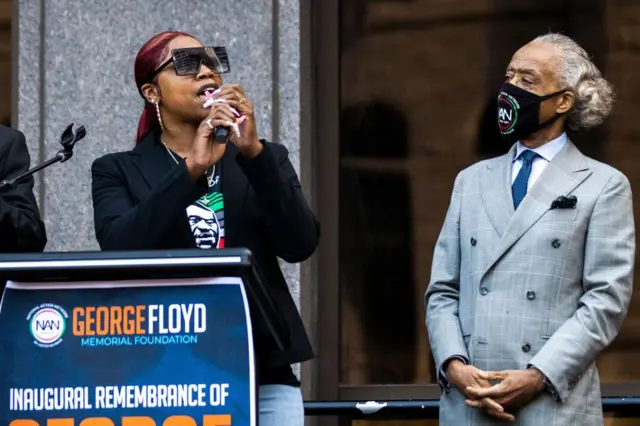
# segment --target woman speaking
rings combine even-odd
[[[137,87],[145,102],[137,133],[135,149],[107,155],[95,161],[92,167],[92,191],[96,237],[102,250],[147,250],[160,249],[244,247],[250,249],[272,297],[291,330],[291,345],[281,352],[260,333],[260,326],[255,324],[257,378],[259,387],[259,414],[261,426],[301,426],[304,422],[302,398],[298,382],[289,365],[311,359],[313,353],[302,322],[278,264],[277,256],[291,263],[304,261],[315,251],[319,238],[319,224],[304,198],[298,178],[284,146],[259,140],[252,103],[239,85],[224,85],[220,74],[225,72],[224,64],[216,59],[215,48],[205,47],[191,35],[177,32],[165,32],[155,36],[143,45],[135,60],[135,76]],[[217,128],[229,128],[228,144],[215,141]]]

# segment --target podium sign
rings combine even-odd
[[[253,342],[247,297],[241,278],[194,278],[139,281],[44,283],[7,283],[0,307],[0,424],[18,426],[252,426],[256,424],[256,411]]]

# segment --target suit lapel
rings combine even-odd
[[[487,163],[487,167],[481,172],[480,193],[484,208],[493,226],[499,235],[502,236],[514,212],[511,189],[511,175],[512,161],[515,151],[515,144],[507,154]]]
[[[240,167],[236,161],[236,157],[239,153],[236,146],[229,142],[222,160],[222,189],[224,200],[225,239],[226,247],[231,247],[235,246],[235,242],[234,237],[236,233],[238,220],[243,211],[243,208],[248,191],[248,181]]]
[[[166,149],[159,141],[159,139],[155,133],[151,132],[141,140],[131,153],[133,157],[133,163],[140,173],[146,183],[146,188],[138,186],[137,190],[143,192],[137,194],[140,199],[146,196],[169,172],[172,168],[177,166],[175,162],[170,156]],[[187,218],[185,210],[185,214],[178,225],[181,229],[180,235],[184,237],[184,241],[170,241],[177,246],[185,245],[188,247],[195,248],[195,242]]]
[[[134,163],[145,180],[149,191],[162,179],[175,164],[164,147],[156,139],[155,133],[151,132],[131,151],[134,158]]]
[[[515,242],[519,240],[550,208],[553,201],[561,195],[568,195],[592,173],[589,169],[586,159],[569,140],[567,145],[552,159],[525,197],[519,207],[511,217],[488,266],[485,273],[489,271],[493,266]]]

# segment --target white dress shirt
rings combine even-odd
[[[569,140],[565,132],[557,138],[537,148],[531,150],[537,153],[539,155],[532,161],[532,169],[528,184],[528,190],[529,190],[542,173],[548,164],[555,156],[559,152],[563,149]],[[520,155],[523,151],[530,150],[519,141],[518,140],[515,155],[512,166],[512,185],[515,180],[522,166],[522,159]]]

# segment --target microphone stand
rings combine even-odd
[[[4,180],[0,182],[0,189],[15,184],[24,179],[58,162],[63,163],[69,160],[73,155],[73,150],[75,143],[82,139],[87,135],[84,126],[79,126],[74,133],[73,129],[74,123],[71,123],[65,130],[61,136],[59,143],[62,145],[63,149],[59,151],[54,157],[10,180]]]

